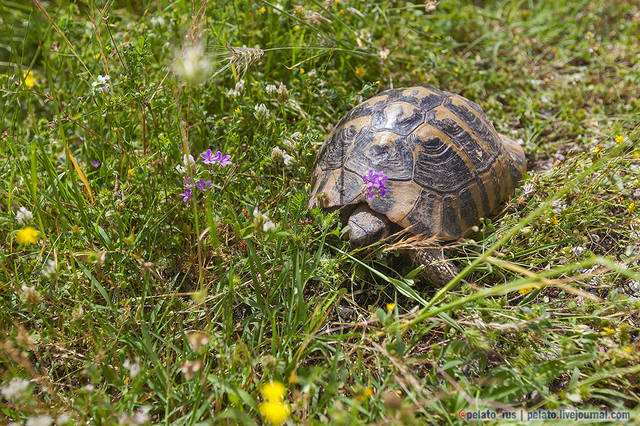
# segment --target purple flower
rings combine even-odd
[[[186,188],[184,193],[178,194],[183,197],[183,202],[187,202],[191,197],[192,195],[192,191],[190,188]]]
[[[364,191],[364,198],[371,199],[377,193],[380,198],[385,195],[388,189],[384,186],[384,182],[389,178],[384,175],[382,171],[375,173],[371,168],[368,173],[362,177],[366,184],[366,187]]]
[[[214,155],[214,157],[212,157],[212,151],[211,149],[207,149],[207,151],[203,153],[200,154],[200,156],[204,161],[205,164],[214,164],[218,161],[217,160]]]
[[[191,177],[188,177],[184,184],[185,188],[186,188],[184,193],[178,194],[183,197],[183,202],[187,202],[191,197],[193,193],[192,189],[193,185]]]
[[[99,167],[101,163],[99,162],[101,161],[95,160],[90,164],[94,167]]]
[[[208,180],[200,179],[199,183],[197,183],[194,185],[203,191],[206,191],[211,185],[212,180]]]
[[[201,158],[203,159],[205,164],[217,164],[223,166],[231,165],[233,163],[230,161],[231,155],[224,155],[218,150],[214,155],[211,149],[207,149],[207,151],[200,154]]]
[[[229,155],[224,155],[219,151],[218,150],[213,159],[218,162],[220,166],[224,166],[233,164],[229,161],[231,156]]]

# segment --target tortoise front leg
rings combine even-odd
[[[414,262],[426,266],[422,273],[422,274],[427,281],[435,286],[441,287],[445,285],[455,277],[459,273],[459,269],[451,262],[445,259],[443,248],[439,247],[440,248],[431,248],[421,249],[413,251],[411,255]]]

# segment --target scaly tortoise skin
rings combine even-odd
[[[477,223],[480,217],[487,217],[511,197],[518,182],[526,170],[525,153],[518,144],[507,137],[498,133],[478,105],[458,95],[424,86],[387,90],[360,104],[347,113],[328,136],[318,154],[312,177],[309,208],[319,207],[329,210],[341,209],[351,215],[349,224],[352,228],[350,238],[355,245],[372,242],[384,235],[378,226],[371,228],[370,221],[391,222],[414,233],[444,241],[458,239]],[[363,198],[364,176],[371,169],[383,172],[389,179],[384,183],[388,190],[384,197]],[[359,226],[353,216],[364,211],[365,224],[358,237],[353,229]]]

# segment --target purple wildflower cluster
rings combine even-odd
[[[219,151],[216,152],[216,154],[212,155],[212,150],[207,148],[207,151],[199,155],[204,160],[204,164],[210,165],[213,164],[217,164],[223,166],[231,165],[233,163],[230,161],[230,155],[224,155]]]
[[[197,181],[192,180],[189,176],[184,183],[185,191],[179,194],[183,199],[183,202],[188,202],[193,194],[193,188],[195,187],[204,192],[211,188],[212,184],[212,180],[210,179],[206,180],[201,178]],[[200,156],[203,160],[204,164],[211,165],[217,165],[220,167],[224,167],[233,164],[230,160],[231,156],[229,155],[224,155],[218,150],[214,155],[211,149],[206,149],[208,150],[200,154]]]
[[[384,175],[382,171],[375,173],[371,168],[368,173],[362,177],[366,183],[366,187],[364,191],[364,198],[371,199],[377,193],[380,198],[385,195],[388,189],[384,186],[384,182],[389,178]]]

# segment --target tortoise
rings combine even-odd
[[[403,228],[414,234],[442,242],[456,240],[464,236],[483,218],[494,213],[500,205],[510,198],[526,169],[526,161],[523,149],[517,142],[497,132],[481,108],[475,103],[461,96],[428,86],[417,86],[386,90],[354,107],[338,123],[327,137],[318,154],[312,176],[308,208],[318,207],[330,211],[340,209],[340,216],[349,226],[349,238],[352,245],[358,247],[371,244]],[[425,265],[427,280],[440,284],[447,282],[458,272],[454,264],[445,261],[441,246],[413,251],[414,260]],[[385,196],[366,197],[364,175],[379,171],[388,177]]]

